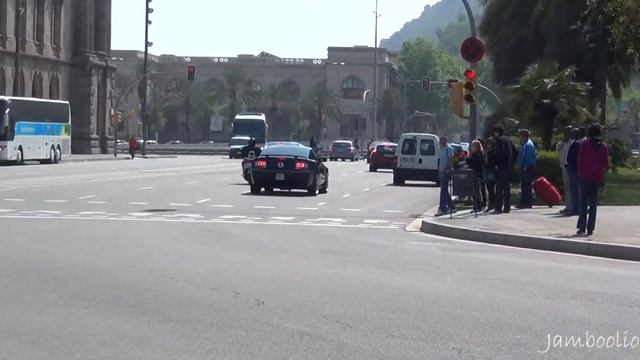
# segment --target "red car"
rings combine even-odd
[[[397,162],[397,158],[396,154],[397,144],[393,143],[383,143],[377,145],[373,151],[371,152],[369,166],[369,171],[375,172],[379,169],[395,169]]]

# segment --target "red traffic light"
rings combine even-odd
[[[191,81],[195,80],[196,69],[195,65],[188,65],[187,70],[187,78],[190,82]]]
[[[464,73],[465,78],[470,81],[476,81],[477,79],[477,73],[475,70],[471,69],[467,69]]]

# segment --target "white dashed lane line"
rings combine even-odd
[[[254,209],[276,209],[276,207],[272,206],[253,206]]]
[[[203,199],[196,202],[198,204],[202,204],[208,202],[212,201],[210,200],[212,199]]]
[[[150,190],[155,188],[153,186],[149,186],[147,187],[141,187],[137,189],[139,190]]]
[[[232,208],[235,206],[233,205],[216,204],[212,205],[211,206],[211,207],[218,208]]]
[[[172,203],[168,204],[169,206],[178,207],[187,207],[191,206],[191,204],[183,203]]]
[[[188,181],[190,182],[186,182],[185,185],[193,185],[199,183],[196,181]]]
[[[404,211],[400,210],[384,210],[381,212],[385,213],[398,214],[404,213]]]
[[[363,210],[359,209],[355,209],[343,208],[345,209],[340,209],[340,211],[349,212],[359,212]]]
[[[132,205],[141,205],[139,206],[149,205],[149,203],[147,202],[130,202],[127,204]]]
[[[367,188],[363,189],[363,192],[367,192],[371,190],[370,188]]]
[[[45,200],[46,203],[68,203],[68,200]]]
[[[26,201],[23,199],[19,199],[8,198],[4,199],[4,201],[11,202],[22,202]]]
[[[328,203],[324,202],[322,202],[317,205],[318,206],[320,207],[325,205]]]
[[[89,195],[85,196],[82,196],[77,198],[77,200],[86,200],[91,199],[96,197],[96,195]]]
[[[88,201],[85,203],[90,204],[107,204],[107,202],[105,201]]]
[[[341,197],[346,198],[352,197],[351,196],[351,194],[346,194]]]
[[[0,209],[0,213],[5,213],[14,212],[17,210],[13,209]]]
[[[300,210],[311,211],[318,210],[318,208],[316,207],[299,207],[295,209]]]

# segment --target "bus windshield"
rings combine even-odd
[[[10,140],[9,135],[11,132],[9,128],[9,117],[8,115],[9,109],[7,101],[1,99],[0,104],[0,141],[6,141]]]
[[[233,123],[233,136],[246,136],[250,137],[255,138],[258,143],[265,143],[266,139],[266,130],[267,128],[265,122],[261,119],[236,119]]]

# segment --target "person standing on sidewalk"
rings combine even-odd
[[[570,125],[564,128],[563,136],[563,140],[556,145],[556,150],[559,154],[559,164],[562,171],[562,179],[564,191],[565,201],[565,208],[560,211],[560,214],[570,214],[573,212],[572,203],[572,195],[570,187],[570,180],[568,171],[567,166],[567,160],[569,148],[573,141],[572,135],[573,129]]]
[[[606,172],[609,166],[609,153],[607,145],[602,140],[602,130],[600,124],[594,124],[589,129],[587,133],[587,139],[581,143],[578,155],[578,175],[581,182],[581,210],[577,226],[578,230],[576,235],[583,236],[586,230],[587,235],[592,235],[595,229],[599,191],[604,182]]]
[[[466,160],[467,165],[475,172],[474,191],[475,195],[474,212],[481,212],[486,206],[486,193],[483,179],[484,169],[484,154],[482,145],[479,140],[474,140],[470,146],[470,155]]]
[[[136,137],[133,135],[131,135],[131,136],[128,143],[129,147],[129,151],[132,161],[135,157],[135,155],[138,145],[138,143]]]
[[[489,212],[495,209],[496,199],[495,201],[496,187],[496,180],[497,164],[498,162],[495,149],[495,138],[491,137],[487,139],[486,143],[484,161],[484,167],[483,178],[487,191],[488,197],[488,201],[487,208],[484,212]]]
[[[521,209],[525,209],[532,208],[533,203],[532,190],[532,184],[534,180],[536,163],[536,151],[535,146],[530,138],[531,134],[529,130],[525,129],[520,130],[521,144],[522,144],[519,156],[519,160],[521,179],[521,196],[518,208]]]
[[[450,184],[455,154],[453,148],[448,143],[448,138],[444,136],[439,138],[440,152],[438,158],[438,168],[440,187],[440,195],[439,208],[436,216],[439,216],[450,213],[455,212],[455,208],[449,190],[449,184]]]
[[[505,129],[500,125],[494,126],[494,135],[496,144],[495,148],[496,164],[496,192],[495,201],[496,199],[494,214],[509,213],[511,208],[511,197],[510,180],[517,155],[517,151],[510,138],[505,135]]]
[[[567,152],[566,171],[568,175],[569,181],[568,183],[570,196],[566,197],[571,199],[569,211],[564,214],[574,216],[580,215],[580,181],[578,175],[578,158],[582,135],[580,129],[576,128],[571,130],[571,141]]]

